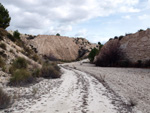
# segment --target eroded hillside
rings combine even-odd
[[[125,36],[125,37],[120,40],[121,46],[122,49],[128,59],[134,62],[137,62],[139,60],[143,61],[150,60],[150,50],[149,52],[150,46],[150,29],[145,30],[147,31],[140,31],[134,34],[130,34]]]
[[[87,56],[92,48],[96,47],[96,48],[98,47],[97,44],[91,44],[90,42],[83,38],[71,38],[63,36],[45,35],[32,36],[26,35],[22,35],[23,40],[39,53],[39,54],[43,56],[47,56],[50,60],[55,60],[55,59],[67,61],[70,61],[85,57],[87,57]]]
[[[133,34],[126,34],[125,36],[115,37],[114,39],[110,39],[104,46],[104,48],[107,48],[108,50],[109,46],[111,49],[112,50],[117,48],[110,47],[111,45],[115,42],[119,42],[120,48],[123,53],[123,55],[121,57],[122,61],[123,59],[131,62],[134,63],[138,62],[139,63],[146,62],[150,60],[150,50],[149,52],[150,46],[150,29],[146,29],[148,30],[143,31],[145,30],[140,30],[137,32]]]

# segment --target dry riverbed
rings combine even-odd
[[[3,86],[5,90],[10,94],[14,95],[15,101],[13,105],[9,108],[0,112],[5,113],[64,113],[131,113],[129,112],[138,113],[149,113],[150,105],[148,100],[149,98],[149,92],[150,84],[148,84],[149,76],[147,75],[150,71],[141,69],[132,69],[110,68],[105,68],[95,67],[92,65],[85,63],[75,62],[77,63],[72,63],[64,64],[60,65],[61,69],[63,73],[61,79],[43,79],[39,82],[35,84],[31,85],[27,87],[21,87],[15,88],[13,87]],[[142,81],[138,85],[140,77],[141,76]],[[139,98],[139,93],[141,94],[140,96],[144,98]],[[141,105],[141,101],[144,103]],[[139,74],[134,77],[137,73]]]
[[[90,74],[96,78],[99,79],[103,79],[110,89],[112,89],[116,95],[117,95],[121,98],[123,102],[127,103],[129,105],[130,103],[133,107],[132,112],[137,113],[150,113],[150,69],[131,68],[118,68],[100,67],[96,67],[92,64],[87,63],[86,64],[86,59],[85,61],[66,64],[71,67],[73,67],[79,70],[82,70],[82,72],[85,72]],[[84,62],[85,62],[85,63],[81,63]]]

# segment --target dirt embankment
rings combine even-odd
[[[87,57],[92,48],[96,47],[97,49],[98,47],[98,45],[97,44],[93,44],[91,43],[87,40],[83,38],[71,38],[63,36],[47,35],[40,35],[36,36],[22,35],[22,38],[26,44],[30,45],[34,49],[40,54],[43,56],[47,55],[46,56],[51,60],[55,59],[62,60],[70,61],[85,57]]]

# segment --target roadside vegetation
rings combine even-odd
[[[24,58],[19,57],[15,60],[14,60],[9,70],[9,71],[11,75],[11,76],[10,80],[9,85],[18,86],[22,85],[20,86],[26,85],[30,83],[35,82],[37,77],[52,78],[60,78],[61,74],[59,66],[56,65],[58,64],[43,63],[42,68],[38,68],[34,69],[33,68],[29,68],[30,66],[28,65],[30,65],[28,61]]]
[[[93,48],[90,53],[89,52],[88,59],[89,59],[92,64],[96,55],[97,56],[98,55],[100,51],[103,46],[103,43],[102,45],[99,41],[98,43],[99,47],[97,50],[97,48]]]
[[[123,58],[123,54],[120,48],[120,45],[118,41],[112,41],[112,42],[103,47],[100,52],[98,56],[97,57],[96,63],[95,61],[96,66],[101,66],[105,67],[110,66],[117,66],[118,62]]]
[[[49,64],[47,63],[43,65],[40,71],[40,76],[46,78],[60,78],[61,75],[59,66],[56,65],[58,64]]]
[[[6,108],[10,105],[11,101],[11,97],[6,93],[1,89],[3,88],[0,88],[0,109],[2,109]]]

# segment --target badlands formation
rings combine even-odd
[[[87,40],[83,38],[71,38],[63,36],[47,35],[40,35],[36,36],[22,35],[22,39],[34,49],[41,55],[44,56],[48,57],[50,59],[54,59],[66,61],[71,61],[76,60],[78,59],[87,57],[92,48],[98,48],[98,46],[97,44],[93,44],[91,43]]]

